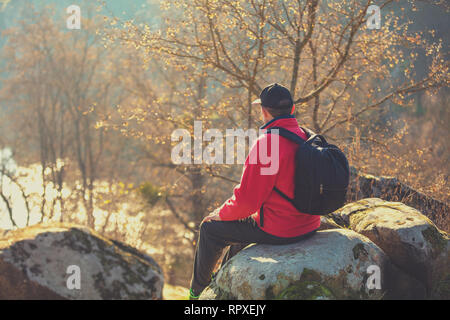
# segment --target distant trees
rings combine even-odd
[[[15,167],[12,153],[10,149],[0,149],[0,202],[6,209],[9,221],[12,227],[28,226],[30,222],[30,198],[33,196],[29,192],[25,190],[25,186],[19,180],[20,176]],[[22,200],[24,209],[21,219],[25,223],[19,223],[14,215],[14,203],[17,203],[18,199]],[[15,196],[14,193],[18,193]]]
[[[128,33],[123,32],[121,37],[160,55],[168,64],[175,59],[180,64],[201,64],[201,68],[224,87],[242,88],[247,95],[257,96],[266,82],[277,81],[287,83],[299,106],[298,115],[303,118],[307,116],[316,131],[327,133],[344,124],[352,123],[365,114],[391,100],[402,101],[407,94],[427,89],[448,85],[448,64],[443,58],[440,43],[429,43],[418,33],[410,33],[406,24],[400,24],[401,18],[387,7],[394,1],[389,0],[377,3],[383,13],[382,27],[378,31],[366,28],[367,16],[366,11],[373,1],[320,1],[316,0],[300,1],[271,1],[184,0],[165,2],[166,14],[163,29],[152,30],[128,23]],[[426,48],[433,61],[427,73],[422,79],[417,80],[412,77],[416,55],[404,56],[404,47],[413,48]],[[247,122],[252,124],[251,105],[246,102]],[[393,76],[395,72],[402,74]]]
[[[72,31],[63,29],[64,24],[58,24],[54,14],[49,8],[37,12],[30,12],[18,26],[3,33],[7,40],[2,56],[5,62],[6,68],[0,95],[2,104],[8,107],[9,113],[2,120],[2,126],[9,129],[9,141],[3,142],[12,147],[21,160],[30,163],[36,161],[40,163],[42,184],[41,205],[41,221],[57,218],[61,221],[66,218],[65,212],[84,212],[84,218],[89,226],[95,226],[93,211],[95,198],[95,186],[99,179],[104,179],[122,168],[112,168],[116,155],[123,152],[124,138],[114,132],[106,133],[103,128],[96,129],[95,126],[106,109],[112,108],[121,100],[120,79],[115,66],[120,57],[113,48],[104,49],[97,31],[104,19],[85,19],[81,30]],[[48,195],[51,189],[57,190],[55,196]],[[64,189],[73,191],[64,197]]]
[[[213,80],[202,70],[200,65],[179,65],[175,60],[172,64],[164,65],[155,57],[137,52],[133,45],[129,58],[126,63],[127,72],[122,73],[122,82],[129,93],[117,110],[109,114],[101,125],[106,128],[114,128],[128,136],[142,142],[139,151],[141,157],[149,161],[148,176],[149,181],[141,186],[141,193],[151,206],[159,199],[187,230],[195,234],[197,226],[208,210],[212,210],[214,205],[218,205],[226,193],[205,172],[206,167],[202,164],[188,165],[175,165],[171,159],[171,133],[178,128],[186,128],[193,134],[193,120],[203,120],[205,126],[220,126],[223,120],[214,107],[225,94],[223,89],[214,87]]]

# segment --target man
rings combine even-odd
[[[250,151],[245,162],[240,184],[235,187],[233,196],[227,200],[224,204],[209,215],[201,222],[199,237],[195,254],[193,275],[191,280],[190,299],[196,299],[211,280],[212,272],[224,249],[231,245],[226,258],[227,260],[240,249],[251,243],[259,243],[276,245],[293,243],[310,236],[320,225],[320,217],[301,213],[288,201],[274,191],[274,186],[293,199],[294,189],[295,155],[297,144],[281,136],[269,134],[263,134],[258,139]],[[263,89],[259,98],[252,103],[260,106],[262,115],[265,125],[260,128],[264,130],[273,127],[282,127],[296,134],[306,141],[307,135],[299,126],[293,114],[295,106],[289,90],[281,85],[274,83]],[[258,152],[264,145],[268,149],[272,142],[278,144],[278,155],[270,154],[270,158],[278,161],[277,171],[271,174],[262,174],[264,168],[268,168],[272,165],[262,160]]]

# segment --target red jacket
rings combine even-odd
[[[270,160],[270,143],[276,134],[262,134],[252,147],[244,165],[240,184],[235,187],[233,196],[226,201],[219,209],[220,218],[225,221],[239,220],[251,216],[255,219],[259,227],[267,233],[280,237],[295,237],[312,231],[320,227],[320,216],[310,215],[298,212],[292,204],[274,191],[274,185],[287,196],[294,198],[295,151],[299,145],[283,137],[276,135],[275,139],[279,139],[279,156],[278,169],[275,174],[261,174],[261,168],[271,168],[271,163],[267,163],[258,151],[261,146],[267,146],[267,154]],[[275,126],[282,127],[295,133],[306,140],[306,133],[299,127],[295,116],[283,116],[272,119],[260,129],[267,129]],[[260,221],[261,207],[263,207],[263,227]]]

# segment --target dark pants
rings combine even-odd
[[[193,274],[191,282],[191,288],[195,294],[200,294],[206,286],[210,283],[213,270],[219,259],[224,249],[228,246],[230,246],[227,253],[224,258],[222,265],[229,259],[242,249],[249,244],[254,243],[277,245],[295,243],[312,235],[315,231],[297,237],[287,238],[278,237],[267,233],[263,231],[259,228],[254,220],[251,217],[244,220],[234,221],[213,221],[203,222],[200,226],[200,231],[194,259]]]

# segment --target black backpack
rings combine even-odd
[[[288,130],[281,127],[273,127],[268,129],[266,133],[277,133],[274,129],[277,129],[279,135],[288,139],[298,144],[299,146],[296,152],[295,184],[294,199],[290,198],[277,188],[275,186],[274,190],[293,205],[300,212],[313,215],[325,215],[334,211],[343,206],[346,198],[346,194],[349,182],[349,165],[345,155],[336,145],[328,144],[323,136],[316,134],[308,129],[302,128],[308,136],[308,141],[304,140],[296,134]],[[262,212],[261,207],[260,218],[262,221]]]

